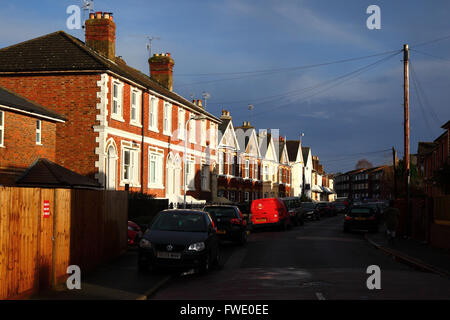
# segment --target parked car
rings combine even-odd
[[[375,209],[370,206],[363,205],[359,206],[352,206],[344,217],[344,232],[348,232],[354,230],[367,230],[371,232],[377,232],[379,227],[379,218],[377,214]]]
[[[159,212],[153,221],[152,225],[145,233],[140,241],[139,245],[138,266],[140,270],[151,269],[155,267],[173,267],[187,269],[197,268],[202,273],[207,273],[213,265],[218,264],[219,260],[219,241],[216,232],[216,228],[212,219],[207,212],[197,210],[173,209]]]
[[[302,225],[304,224],[304,220],[301,207],[301,202],[299,197],[288,197],[284,198],[281,198],[288,210],[291,222],[291,224],[295,226]]]
[[[378,219],[381,219],[383,215],[383,210],[380,203],[372,202],[368,202],[370,203],[365,203],[364,206],[370,207],[374,209],[376,213]]]
[[[336,209],[332,203],[330,202],[319,202],[318,204],[317,202],[317,207],[316,207],[320,214],[320,216],[336,216]]]
[[[343,213],[345,214],[347,211],[347,206],[343,203],[341,202],[339,202],[334,204],[336,209],[336,213],[338,214]]]
[[[211,205],[203,207],[203,211],[208,212],[211,217],[217,228],[217,233],[220,238],[237,242],[244,245],[247,241],[247,221],[243,217],[242,213],[237,206],[227,205]]]
[[[143,233],[140,226],[132,221],[128,221],[128,245],[137,245],[143,235]]]
[[[317,207],[316,203],[310,202],[302,202],[301,204],[302,216],[303,216],[305,220],[320,220],[320,213],[317,209],[316,207]]]
[[[286,230],[290,224],[290,219],[288,211],[283,201],[279,198],[265,198],[263,199],[259,199],[253,200],[251,207],[251,220],[253,228],[264,226],[274,227],[280,230]]]

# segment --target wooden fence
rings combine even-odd
[[[439,197],[434,197],[434,219],[435,223],[439,224],[450,225],[450,196],[441,196]]]
[[[67,265],[78,265],[84,273],[100,263],[119,255],[127,249],[127,211],[128,201],[126,192],[58,189],[20,188],[0,188],[0,299],[15,298],[31,294],[39,290],[57,285],[67,279]],[[44,207],[47,202],[50,214],[46,216]]]

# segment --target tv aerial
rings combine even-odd
[[[83,19],[83,23],[82,28],[85,28],[85,22],[90,13],[93,13],[94,11],[94,0],[82,0]]]
[[[210,93],[206,92],[202,92],[202,96],[204,100],[204,108],[206,109],[207,104],[207,100],[211,97]]]
[[[158,37],[154,36],[147,36],[147,41],[148,39],[147,47],[146,45],[149,54],[149,58],[153,57],[152,56],[152,41],[155,40],[162,40]]]

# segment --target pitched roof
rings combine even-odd
[[[419,142],[418,147],[418,154],[421,155],[425,155],[433,151],[438,145],[437,143],[433,142]]]
[[[310,147],[302,147],[302,155],[305,163],[306,163],[308,156],[308,155],[310,152]]]
[[[17,179],[16,184],[19,186],[53,187],[72,188],[101,188],[101,185],[96,181],[92,179],[74,172],[55,163],[45,158],[41,158],[36,161],[24,172],[22,176]]]
[[[0,50],[0,74],[4,74],[22,72],[41,72],[64,71],[94,71],[98,72],[111,71],[136,83],[187,106],[192,109],[207,116],[219,123],[219,119],[186,99],[162,86],[145,74],[127,65],[122,59],[118,58],[113,61],[108,59],[104,56],[89,47],[79,39],[68,34],[63,31],[58,31],[53,33],[49,34],[1,49]]]
[[[27,99],[27,98],[21,96],[2,87],[0,87],[0,110],[2,107],[6,107],[14,109],[16,111],[25,113],[29,114],[30,113],[34,114],[38,116],[42,116],[50,118],[53,120],[57,120],[64,121],[66,120],[63,116],[40,105]]]
[[[282,157],[284,148],[286,144],[284,141],[279,141],[279,162],[281,162]],[[288,157],[287,161],[289,162],[289,154]]]
[[[222,119],[222,122],[218,125],[218,129],[222,134],[222,136],[225,132],[228,126],[228,124],[232,121],[229,119]]]
[[[286,143],[287,150],[289,159],[291,162],[296,161],[299,149],[300,143],[300,141],[296,140],[287,140]]]

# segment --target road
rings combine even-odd
[[[167,285],[150,298],[155,300],[188,299],[193,300],[226,299],[263,300],[267,299],[282,300],[323,300],[346,299],[368,300],[379,299],[450,299],[450,281],[434,274],[419,271],[395,261],[370,245],[364,238],[363,233],[342,233],[342,215],[315,221],[308,222],[303,226],[296,227],[284,232],[266,230],[250,234],[247,245],[243,246],[227,243],[223,243],[221,267],[204,276],[191,274],[177,276]],[[366,272],[369,265],[378,265],[381,270],[381,289],[368,290],[366,283],[369,276]]]

